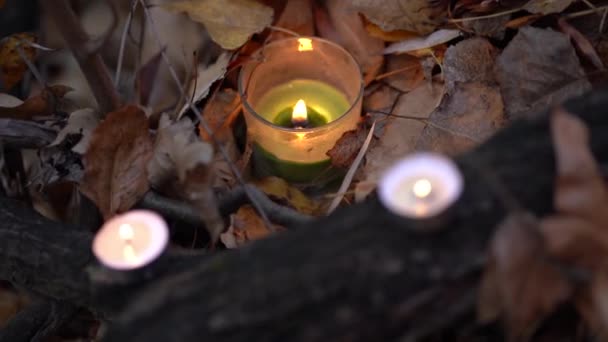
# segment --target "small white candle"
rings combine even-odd
[[[132,270],[145,266],[160,256],[168,244],[169,237],[167,225],[161,216],[151,211],[143,210],[135,210],[116,216],[105,222],[94,238],[92,249],[95,256],[103,265],[116,270]]]
[[[436,153],[417,153],[406,157],[395,164],[382,176],[378,189],[380,199],[384,206],[396,214],[412,218],[426,218],[436,216],[446,209],[459,198],[463,188],[463,178],[457,166],[451,159]]]

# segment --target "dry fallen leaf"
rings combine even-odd
[[[236,213],[231,215],[230,218],[231,223],[230,226],[226,232],[221,234],[220,238],[227,248],[237,248],[248,242],[264,238],[272,233],[266,226],[253,207],[246,205],[240,208]]]
[[[166,9],[177,12],[184,12],[188,14],[192,20],[201,23],[206,27],[209,34],[213,40],[225,49],[235,49],[241,46],[255,33],[260,32],[272,23],[273,15],[273,11],[271,8],[252,0],[187,0],[189,1],[172,2],[161,5]]]
[[[192,81],[186,93],[190,94],[194,93],[192,100],[193,103],[199,102],[206,97],[212,84],[219,79],[223,78],[226,72],[226,69],[230,60],[230,54],[224,53],[220,55],[215,63],[206,67],[199,66],[196,79]],[[178,115],[178,119],[182,117],[190,107],[189,103],[185,103],[181,108]],[[196,84],[196,89],[193,89]]]
[[[448,48],[445,54],[443,66],[444,77],[448,94],[452,94],[459,83],[468,82],[481,82],[487,85],[492,85],[496,84],[495,68],[498,51],[486,38],[470,38],[462,41]]]
[[[478,82],[467,82],[459,84],[449,96],[444,97],[440,107],[430,115],[427,125],[416,143],[416,149],[423,150],[429,150],[449,155],[454,156],[469,150],[487,139],[506,124],[504,114],[503,103],[498,87],[488,85]]]
[[[385,78],[387,83],[403,92],[407,92],[411,91],[419,85],[425,78],[420,59],[410,55],[402,54],[404,55],[391,55],[386,57],[387,62],[386,65],[386,71],[383,75],[390,75]]]
[[[206,229],[210,235],[212,244],[215,244],[220,234],[224,229],[224,224],[217,207],[217,201],[212,187],[213,173],[209,166],[213,158],[213,149],[211,145],[199,139],[194,125],[189,118],[183,118],[173,123],[166,114],[160,120],[153,155],[147,166],[148,173],[151,186],[165,193],[181,197],[198,209],[201,218],[205,224]]]
[[[289,30],[303,36],[313,36],[315,32],[314,27],[312,0],[291,0],[286,3],[282,13],[274,25],[274,26]],[[279,31],[273,31],[269,39],[274,40],[294,37],[292,35]]]
[[[460,36],[461,32],[458,30],[440,29],[424,37],[417,37],[394,43],[384,49],[384,54],[415,52],[413,51],[428,49],[433,47],[450,41]]]
[[[378,73],[382,67],[383,61],[382,51],[385,43],[381,40],[370,36],[366,30],[362,21],[355,9],[347,1],[337,0],[328,0],[324,2],[327,12],[320,8],[316,10],[316,22],[319,35],[325,38],[333,41],[342,46],[353,55],[361,67],[364,74],[364,80],[365,84],[370,83]]]
[[[552,115],[551,127],[557,162],[557,171],[556,188],[554,201],[557,214],[544,218],[541,223],[542,232],[550,252],[558,259],[593,275],[589,284],[578,291],[575,300],[577,308],[592,328],[599,333],[605,333],[604,329],[608,323],[608,299],[604,291],[608,288],[608,279],[605,275],[608,268],[608,210],[608,192],[598,166],[589,148],[589,132],[584,123],[578,118],[558,108]]]
[[[93,133],[89,147],[84,156],[85,170],[84,178],[80,190],[96,204],[103,216],[107,219],[115,214],[130,209],[145,193],[149,187],[146,167],[152,152],[152,144],[149,134],[149,125],[145,113],[140,109],[132,105],[128,105],[107,115],[106,119],[97,126]]]
[[[345,132],[332,148],[326,153],[331,159],[332,166],[343,169],[348,169],[354,161],[366,138],[367,132],[363,125],[359,125],[358,129]]]
[[[27,65],[17,49],[21,49],[22,54],[31,62],[33,62],[36,56],[36,49],[26,42],[36,43],[37,39],[35,35],[31,33],[17,33],[5,38],[0,41],[0,64],[1,72],[0,74],[1,80],[0,84],[3,84],[5,90],[9,90],[20,81],[25,73],[28,69]]]
[[[207,103],[204,110],[203,115],[217,142],[223,145],[231,161],[237,161],[240,157],[240,153],[236,143],[232,127],[233,122],[240,112],[240,98],[236,92],[230,89],[227,89],[216,93],[212,100]],[[236,180],[228,162],[222,154],[216,154],[214,159],[211,164],[215,176],[213,185],[215,189],[226,188],[234,184]],[[207,142],[212,143],[212,139],[199,124],[199,134],[202,140]]]
[[[511,213],[498,227],[492,240],[490,250],[490,260],[486,269],[480,290],[478,311],[480,320],[487,322],[494,320],[500,316],[506,318],[509,334],[516,340],[524,340],[532,334],[537,324],[549,314],[560,304],[568,299],[573,289],[567,280],[554,264],[550,263],[545,256],[545,248],[542,238],[538,230],[538,221],[529,213]]]
[[[412,120],[412,118],[427,119],[439,104],[444,94],[444,86],[437,84],[430,86],[427,84],[421,84],[410,92],[401,96],[392,114],[396,116],[386,117],[386,123],[382,134],[378,138],[370,147],[366,155],[366,160],[362,172],[365,181],[375,183],[386,169],[395,162],[414,150],[415,144],[426,124],[417,120]]]
[[[355,8],[366,16],[369,20],[377,25],[384,31],[405,30],[415,32],[421,34],[428,34],[434,31],[444,20],[446,16],[449,2],[444,0],[437,1],[421,0],[350,0]]]
[[[497,69],[497,76],[503,97],[507,115],[511,118],[516,118],[537,113],[549,106],[558,104],[574,96],[581,95],[590,89],[591,85],[587,79],[568,37],[561,33],[550,30],[531,27],[523,27],[498,57],[496,65]]]
[[[318,211],[318,205],[298,189],[289,185],[286,181],[281,178],[275,177],[269,177],[256,181],[254,184],[271,198],[281,204],[286,205],[302,213],[313,215]]]
[[[531,13],[536,14],[542,14],[544,15],[554,13],[561,13],[575,1],[573,0],[529,0],[523,7],[523,9]]]
[[[600,70],[604,70],[604,66],[602,61],[591,42],[590,42],[588,38],[573,26],[567,22],[563,17],[558,20],[558,25],[561,31],[566,34],[571,38],[578,49],[588,60],[592,62],[595,67]]]
[[[54,141],[50,144],[51,146],[60,144],[61,142],[65,140],[68,134],[80,134],[83,136],[78,143],[71,150],[80,154],[84,154],[88,147],[93,131],[99,122],[99,116],[94,109],[84,108],[72,112],[69,117],[66,125],[57,135]]]
[[[366,29],[371,36],[377,38],[381,39],[386,42],[397,42],[418,37],[418,34],[407,30],[402,30],[384,31],[377,25],[363,17]]]
[[[72,88],[61,85],[53,85],[44,89],[38,94],[27,99],[21,104],[17,106],[0,107],[0,118],[4,118],[26,120],[31,120],[37,117],[49,116],[54,114],[59,101],[63,98],[65,94],[72,90]]]

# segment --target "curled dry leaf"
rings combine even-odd
[[[71,150],[80,154],[84,154],[88,147],[91,137],[93,131],[99,122],[99,114],[94,110],[89,108],[85,108],[74,111],[70,114],[66,126],[58,133],[56,138],[51,144],[51,146],[59,144],[66,139],[67,135],[72,134],[79,134],[82,136],[80,140]]]
[[[367,132],[362,125],[359,125],[358,129],[345,132],[342,136],[336,143],[333,148],[328,151],[327,154],[331,159],[331,165],[337,168],[348,169],[354,161],[366,138]]]
[[[442,0],[438,1],[420,0],[351,0],[355,8],[366,16],[369,20],[377,25],[384,31],[405,30],[415,32],[421,34],[428,34],[434,31],[446,18],[449,1]]]
[[[538,222],[535,217],[528,213],[512,213],[500,224],[492,240],[490,250],[490,259],[482,283],[479,299],[478,313],[481,321],[488,322],[502,316],[506,319],[509,333],[516,339],[530,337],[534,327],[560,304],[568,299],[573,289],[567,280],[554,264],[550,263],[545,256],[546,252],[544,243],[538,229]]]
[[[410,31],[404,30],[400,30],[386,31],[382,30],[379,26],[368,20],[363,16],[365,27],[369,34],[373,37],[381,39],[386,42],[397,42],[418,37],[418,34]]]
[[[461,34],[460,30],[441,29],[430,34],[430,35],[423,37],[418,37],[409,39],[389,45],[384,51],[385,54],[413,52],[419,50],[428,49],[433,47],[450,41],[460,36]]]
[[[17,33],[5,38],[0,41],[0,67],[1,71],[0,75],[1,79],[0,85],[3,85],[5,90],[9,90],[21,80],[28,68],[26,63],[23,59],[23,57],[27,58],[29,61],[33,61],[36,56],[36,49],[28,43],[36,43],[37,39],[35,35],[31,33]],[[22,55],[19,53],[18,49],[21,49]]]
[[[254,34],[260,32],[272,23],[273,15],[273,9],[253,0],[186,0],[188,1],[171,2],[161,5],[166,9],[177,12],[184,12],[188,14],[192,20],[204,24],[212,39],[221,46],[226,49],[235,49],[241,46]]]
[[[230,226],[226,232],[221,234],[220,238],[227,248],[237,248],[248,242],[264,238],[272,233],[266,226],[253,207],[249,205],[244,205],[235,214],[230,215]]]
[[[594,330],[601,333],[608,323],[608,299],[605,292],[608,288],[608,279],[605,274],[608,267],[608,232],[606,228],[608,223],[608,192],[598,166],[589,148],[589,131],[581,120],[559,108],[553,113],[551,127],[557,162],[557,176],[554,203],[558,213],[543,219],[541,228],[549,249],[553,256],[560,260],[591,274],[590,282],[579,291],[574,299],[577,309]]]
[[[206,67],[199,66],[196,79],[192,81],[188,89],[187,94],[191,94],[194,93],[192,100],[195,103],[205,98],[208,94],[210,88],[215,81],[224,77],[228,64],[230,61],[230,54],[224,53],[220,55],[215,63]],[[178,115],[178,119],[182,117],[190,107],[189,103],[185,103],[181,108]],[[196,89],[192,88],[196,85]]]
[[[65,94],[72,90],[72,88],[61,85],[53,85],[44,89],[38,94],[27,99],[21,104],[17,106],[0,107],[0,118],[4,118],[26,120],[31,120],[36,117],[49,116],[54,114],[59,101],[63,98]]]
[[[602,61],[595,49],[587,37],[578,30],[573,26],[568,23],[563,17],[558,20],[558,24],[561,31],[569,36],[573,41],[578,50],[590,61],[591,61],[596,68],[600,70],[604,70],[604,66]]]
[[[81,191],[95,203],[102,214],[106,219],[117,213],[130,209],[145,193],[149,187],[146,168],[152,152],[152,143],[148,133],[149,125],[145,113],[140,109],[132,105],[128,105],[116,111],[109,113],[104,121],[97,126],[93,133],[89,147],[84,156],[85,170],[84,180],[81,184]]]
[[[320,36],[333,41],[342,46],[352,54],[360,65],[363,71],[365,84],[370,83],[378,73],[382,67],[383,61],[382,51],[384,47],[384,42],[369,35],[365,28],[363,23],[357,12],[348,1],[336,0],[329,0],[324,2],[326,11],[318,7],[316,13],[316,23]]]
[[[197,208],[206,228],[210,235],[212,243],[216,242],[224,228],[223,220],[220,215],[217,207],[218,203],[212,188],[213,174],[209,165],[213,159],[213,149],[211,145],[200,140],[193,124],[188,117],[172,123],[167,115],[163,115],[160,120],[153,155],[147,166],[150,182],[153,187],[169,194],[176,194]]]

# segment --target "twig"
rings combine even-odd
[[[20,57],[26,64],[31,73],[33,74],[36,79],[42,86],[46,88],[47,87],[47,83],[42,76],[36,67],[29,59],[25,54],[22,49],[20,45],[16,45],[16,49]]]
[[[102,115],[112,111],[120,107],[121,103],[119,95],[110,78],[107,68],[98,52],[93,52],[88,50],[89,37],[82,27],[79,21],[67,0],[57,0],[55,1],[41,1],[40,4],[53,20],[79,64],[80,67],[94,95]]]
[[[132,24],[133,14],[136,9],[137,5],[139,4],[138,0],[132,0],[131,8],[126,20],[125,26],[122,33],[121,38],[118,57],[115,75],[114,84],[115,87],[118,88],[120,80],[121,73],[124,55],[124,51],[126,43],[126,40]]]
[[[362,160],[364,156],[367,151],[374,133],[376,121],[374,121],[367,136],[365,141],[357,155],[353,163],[349,169],[340,187],[336,196],[333,200],[327,211],[328,215],[336,209],[342,200],[351,183],[356,171],[360,165]]]
[[[270,222],[266,213],[261,205],[256,199],[255,195],[251,192],[250,188],[246,186],[241,173],[231,159],[227,150],[217,139],[213,134],[212,130],[201,114],[200,110],[190,101],[189,106],[200,121],[200,124],[212,140],[214,144],[219,150],[222,156],[227,162],[237,181],[244,189],[247,196],[269,230],[274,230],[273,226]],[[162,43],[156,27],[147,7],[144,0],[140,0],[145,15],[150,24],[152,32],[159,47],[162,46]],[[166,64],[168,65],[170,73],[181,94],[185,94],[185,90],[165,52],[161,51],[162,56]]]
[[[568,19],[573,18],[584,16],[598,12],[608,9],[608,5],[604,5],[604,6],[595,7],[595,8],[587,10],[576,12],[570,13],[563,16],[563,17]]]
[[[200,216],[200,211],[189,204],[181,201],[165,197],[150,190],[138,204],[138,207],[154,210],[167,216],[193,225],[201,225],[203,222]],[[313,217],[298,212],[290,208],[281,206],[268,198],[266,194],[261,191],[254,186],[248,184],[249,190],[255,196],[257,201],[262,205],[272,221],[285,226],[292,226],[297,225],[311,221]],[[227,216],[237,210],[243,205],[250,202],[242,187],[237,187],[224,194],[219,197],[219,208],[220,212],[223,216]]]

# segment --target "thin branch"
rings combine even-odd
[[[98,52],[91,53],[88,49],[89,37],[82,27],[68,0],[57,0],[53,1],[41,1],[40,4],[53,20],[79,64],[96,100],[102,115],[121,107],[121,99],[116,89],[113,84],[107,68]]]
[[[210,136],[214,144],[219,150],[222,156],[227,162],[237,181],[244,189],[247,196],[269,230],[273,230],[274,229],[267,216],[261,204],[256,200],[256,196],[252,193],[249,187],[245,186],[245,183],[240,171],[231,159],[227,150],[217,139],[213,134],[213,132],[198,108],[190,101],[189,106],[200,121],[200,124],[208,135]],[[158,45],[161,47],[162,43],[157,28],[144,0],[140,0],[145,15],[150,24],[151,29]],[[185,94],[185,90],[177,75],[177,74],[165,52],[161,51],[162,56],[166,64],[168,65],[170,73],[181,94]]]
[[[138,207],[154,210],[168,217],[194,225],[199,225],[203,224],[199,210],[187,203],[173,199],[165,197],[150,190],[138,204]],[[272,222],[286,226],[293,226],[302,224],[313,220],[312,216],[303,214],[293,209],[279,205],[271,200],[265,193],[258,189],[253,185],[247,184],[248,190],[255,196],[255,200],[264,208]],[[223,216],[227,216],[234,212],[243,205],[251,202],[246,193],[243,187],[236,187],[228,192],[219,196],[219,208],[220,212]]]
[[[115,75],[114,84],[115,87],[118,88],[120,81],[122,67],[124,55],[124,51],[127,37],[131,27],[134,12],[139,3],[138,0],[132,0],[131,7],[130,11],[127,17],[125,25],[122,33],[121,38],[118,57]]]

